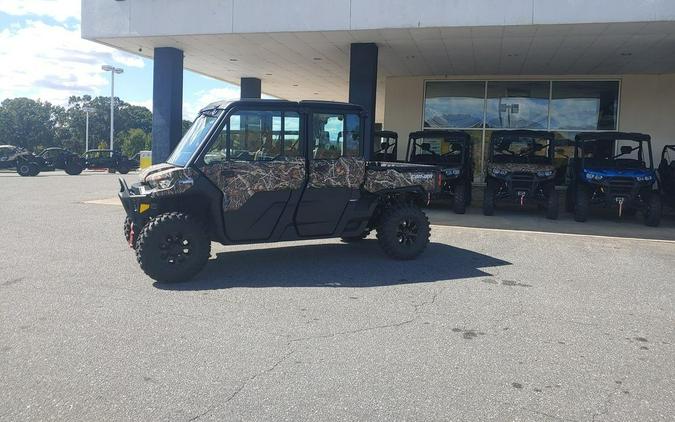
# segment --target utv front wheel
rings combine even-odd
[[[555,187],[551,187],[549,191],[547,196],[546,213],[546,219],[557,220],[559,216],[559,196],[557,191]]]
[[[83,169],[83,167],[76,163],[70,163],[68,164],[67,164],[64,170],[69,175],[78,175],[82,173]]]
[[[647,207],[644,212],[645,222],[646,225],[652,227],[656,227],[660,225],[660,221],[662,212],[662,204],[660,196],[657,192],[652,192],[649,197],[647,203]]]
[[[150,277],[161,282],[180,282],[189,280],[202,270],[209,258],[211,245],[210,241],[201,224],[191,216],[183,213],[174,212],[160,215],[145,225],[141,232],[137,242],[136,253],[138,262],[145,273]]]
[[[590,211],[590,192],[582,186],[578,186],[575,193],[574,210],[574,217],[575,221],[580,222],[586,222],[588,218]]]
[[[25,177],[31,176],[34,171],[34,167],[31,162],[25,161],[21,161],[23,162],[18,163],[16,170],[19,175]]]
[[[483,215],[490,216],[494,215],[495,205],[496,182],[493,178],[488,178],[486,184],[484,192],[483,209]]]
[[[467,197],[467,189],[466,184],[460,182],[455,188],[454,198],[453,205],[453,211],[457,214],[465,214],[466,212],[467,200],[466,195]]]
[[[383,216],[377,229],[377,238],[381,247],[388,256],[398,260],[408,260],[413,259],[420,255],[429,243],[430,231],[430,226],[427,217],[421,209],[409,204],[401,204],[385,211]]]

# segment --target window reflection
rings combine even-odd
[[[557,81],[552,84],[551,129],[568,130],[616,130],[617,123],[619,81]]]
[[[429,128],[481,128],[483,123],[484,111],[485,81],[443,81],[441,82],[428,82],[426,88],[425,111],[425,118],[424,127]]]
[[[549,82],[488,82],[487,115],[486,127],[495,128],[532,129],[546,129],[548,125]]]

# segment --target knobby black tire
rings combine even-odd
[[[649,196],[647,200],[647,207],[644,213],[645,224],[650,227],[656,227],[660,225],[660,223],[662,212],[662,202],[660,197],[657,192],[652,192]]]
[[[31,174],[33,170],[30,162],[26,161],[22,161],[17,163],[16,170],[19,175],[23,177],[27,177],[32,175]]]
[[[66,165],[65,169],[64,169],[67,174],[73,176],[81,174],[83,170],[83,167],[77,164],[73,163]]]
[[[201,223],[191,216],[187,214],[176,212],[172,212],[159,215],[144,226],[140,233],[136,247],[136,256],[140,266],[147,275],[157,281],[171,283],[188,281],[200,272],[206,264],[210,255],[211,243]],[[179,233],[182,239],[189,239],[189,253],[183,255],[184,261],[171,263],[163,255],[167,252],[161,248],[168,237],[176,238]]]
[[[546,213],[546,219],[557,220],[559,216],[559,197],[558,192],[555,187],[551,187],[549,191],[547,196]]]
[[[453,211],[457,214],[465,214],[467,205],[467,186],[463,183],[459,183],[455,188],[454,198],[453,203]]]
[[[425,213],[419,208],[410,204],[397,204],[389,207],[383,214],[377,229],[377,238],[380,246],[389,257],[399,260],[410,260],[415,258],[423,252],[429,243],[430,233],[430,226],[429,221]],[[398,234],[400,226],[404,221],[409,221],[414,222],[417,228],[417,232],[414,242],[407,244],[401,242]]]
[[[587,222],[590,212],[590,193],[587,189],[582,186],[578,186],[575,192],[574,211],[574,217],[575,221],[580,222]]]
[[[484,192],[483,211],[483,215],[490,216],[494,215],[495,207],[495,194],[496,188],[494,179],[488,178],[486,184]]]

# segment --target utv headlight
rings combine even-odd
[[[584,172],[585,176],[586,179],[590,181],[600,181],[605,177],[601,174],[592,172],[585,171],[587,172]]]
[[[157,186],[161,189],[166,189],[170,188],[172,184],[172,180],[170,179],[162,179],[158,181],[157,182]]]
[[[448,176],[457,176],[461,173],[460,169],[457,169],[451,168],[449,169],[445,169],[445,175]]]
[[[508,174],[508,171],[504,169],[491,169],[490,171],[493,176],[504,176]]]
[[[540,177],[551,177],[554,173],[554,171],[550,170],[546,170],[548,171],[541,171],[537,172],[537,176]]]
[[[646,175],[644,176],[639,176],[637,177],[637,181],[642,182],[649,182],[655,179],[653,177],[652,175]]]

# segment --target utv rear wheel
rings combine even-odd
[[[645,222],[646,225],[652,227],[656,227],[660,225],[661,216],[662,212],[662,204],[660,196],[657,192],[652,192],[649,197],[647,201],[647,207],[644,212]]]
[[[76,163],[70,163],[68,164],[67,164],[64,170],[69,175],[78,175],[82,173],[83,169],[83,167]]]
[[[580,222],[587,222],[590,211],[590,193],[585,187],[579,186],[576,190],[575,194],[574,209],[574,217],[575,221]]]
[[[130,169],[124,166],[120,166],[122,167],[117,168],[117,172],[118,172],[123,175],[129,173]]]
[[[546,212],[546,218],[553,220],[557,220],[559,216],[559,196],[557,190],[552,186],[549,190],[547,197]]]
[[[453,205],[453,211],[457,214],[466,214],[467,198],[467,193],[466,184],[461,183],[463,184],[459,184],[455,187],[455,191]]]
[[[183,213],[174,212],[160,215],[145,225],[140,234],[137,244],[136,252],[138,261],[145,274],[158,281],[171,283],[187,281],[200,272],[208,260],[211,246],[210,241],[201,224],[191,216]]]
[[[40,168],[38,164],[36,163],[31,162],[30,164],[29,162],[30,170],[29,176],[33,176],[32,177],[39,175],[40,171]]]
[[[21,176],[26,177],[31,176],[34,169],[30,162],[26,161],[22,161],[19,163],[17,163],[17,173]]]
[[[377,229],[377,238],[381,247],[388,256],[398,260],[408,260],[413,259],[420,255],[429,243],[430,231],[430,225],[427,217],[421,209],[409,204],[401,204],[387,209],[381,218],[380,224]]]
[[[494,216],[495,206],[496,182],[493,178],[488,178],[486,184],[484,192],[483,209],[483,214],[487,216]]]

